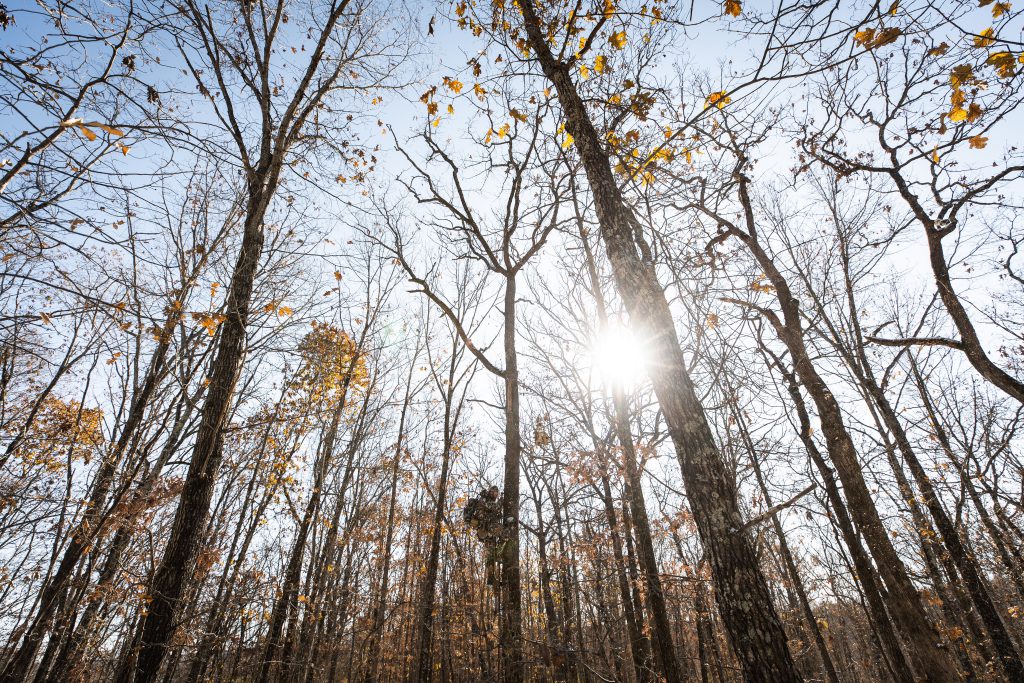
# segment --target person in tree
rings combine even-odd
[[[484,490],[476,497],[469,500],[464,509],[464,519],[475,531],[485,548],[486,577],[488,585],[495,586],[498,582],[498,570],[504,531],[504,526],[502,522],[502,500],[498,486],[491,486]]]

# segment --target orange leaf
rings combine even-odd
[[[92,131],[84,124],[78,124],[77,129],[90,141],[94,141],[97,139],[97,135]]]
[[[706,108],[713,105],[721,109],[726,105],[730,103],[731,99],[724,90],[718,92],[712,93],[707,97],[706,104]]]
[[[89,122],[87,125],[95,127],[100,129],[116,137],[120,137],[124,135],[124,132],[118,129],[108,125],[102,123],[96,122]]]

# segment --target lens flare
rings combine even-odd
[[[630,388],[641,384],[647,378],[649,354],[645,343],[628,328],[620,325],[609,325],[594,341],[588,353],[587,362],[595,381],[609,387]]]

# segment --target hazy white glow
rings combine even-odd
[[[595,382],[610,388],[616,386],[627,388],[636,386],[646,380],[648,368],[648,351],[645,344],[626,327],[610,324],[595,340],[589,351],[587,360]]]

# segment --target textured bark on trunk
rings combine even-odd
[[[208,515],[216,478],[222,455],[222,434],[243,362],[246,330],[249,318],[253,286],[262,252],[265,235],[263,221],[270,199],[268,188],[275,187],[280,168],[279,164],[271,166],[269,158],[261,170],[258,187],[251,187],[247,203],[241,250],[232,275],[226,312],[216,355],[211,368],[210,381],[202,410],[199,429],[167,546],[150,588],[151,603],[140,625],[140,637],[133,679],[138,683],[149,683],[155,680],[174,629],[182,594],[191,581]]]
[[[782,525],[777,514],[772,514],[771,520],[779,545],[779,553],[796,595],[797,601],[802,612],[819,654],[828,683],[841,683],[831,655],[812,609],[800,574],[791,551]],[[769,510],[774,506],[750,435],[741,411],[734,403],[730,406],[740,432],[742,440],[747,451],[764,503]]]
[[[795,310],[795,301],[781,277],[773,280],[773,273],[766,268],[769,279],[776,288],[786,321],[780,328],[780,336],[792,355],[796,374],[814,401],[830,458],[842,483],[849,511],[877,562],[878,572],[888,588],[888,610],[908,644],[915,667],[921,675],[937,683],[941,681],[955,682],[959,679],[954,661],[938,646],[939,638],[929,623],[922,601],[889,537],[864,478],[853,441],[846,428],[839,404],[811,362],[799,331],[793,329],[798,323],[799,312]]]
[[[601,234],[617,284],[633,325],[649,339],[658,364],[651,373],[653,385],[674,443],[698,531],[712,567],[720,609],[747,681],[799,681],[781,624],[748,537],[744,532],[736,495],[689,376],[666,296],[657,280],[654,264],[638,252],[636,220],[622,199],[610,163],[566,65],[551,53],[533,0],[521,0],[527,40],[544,74],[554,85],[566,119],[566,128],[575,140],[593,194]]]
[[[516,284],[514,276],[507,276],[504,297],[504,328],[503,332],[505,401],[505,443],[503,505],[504,534],[501,551],[500,640],[502,664],[502,680],[506,683],[522,683],[524,675],[523,641],[521,607],[522,598],[519,553],[520,462],[521,454],[520,410],[518,360],[516,349]]]
[[[911,681],[913,677],[909,663],[902,649],[884,602],[878,575],[862,545],[838,486],[835,475],[811,437],[811,427],[809,415],[794,374],[779,365],[779,369],[784,374],[787,389],[796,409],[799,426],[799,437],[822,478],[823,486],[832,509],[835,523],[849,552],[867,604],[867,611],[878,637],[880,648],[897,681]]]
[[[609,478],[610,456],[607,445],[594,431],[592,416],[588,415],[588,425],[595,448],[600,455],[603,468],[601,491],[612,542],[613,553],[616,563],[618,585],[626,620],[634,669],[638,682],[645,683],[651,681],[653,676],[652,663],[653,656],[650,639],[643,633],[641,606],[633,600],[630,589],[630,583],[624,558]],[[608,316],[595,258],[581,216],[577,215],[577,229],[583,249],[589,285],[595,304],[601,331],[607,329]],[[613,410],[617,411],[617,406],[613,406]]]
[[[761,310],[771,323],[791,356],[795,374],[814,402],[829,456],[842,483],[849,511],[876,561],[879,573],[888,590],[888,610],[909,647],[909,653],[918,674],[935,683],[955,683],[960,679],[956,665],[928,620],[923,602],[889,536],[866,483],[855,446],[848,430],[838,401],[812,362],[806,347],[799,303],[785,278],[759,243],[747,178],[737,173],[739,199],[744,215],[746,232],[729,222],[727,234],[735,236],[748,248],[774,289],[782,317],[771,311]]]
[[[942,504],[931,480],[921,463],[895,410],[875,376],[863,345],[863,335],[856,313],[857,309],[853,282],[851,278],[848,254],[844,244],[842,255],[846,293],[855,335],[854,357],[850,365],[858,379],[877,407],[883,422],[895,441],[903,460],[917,484],[921,499],[938,529],[942,544],[948,552],[944,558],[951,566],[948,570],[958,600],[963,596],[956,580],[959,575],[993,645],[1005,672],[1012,679],[1024,679],[1024,664],[990,594],[989,588],[973,556],[967,551],[954,524]],[[899,467],[894,466],[901,489],[915,516],[915,524],[923,530],[930,527],[919,508],[919,504]],[[920,391],[938,432],[943,431],[930,407],[923,382],[915,363],[912,369]],[[932,541],[925,537],[924,542],[926,555],[933,555]],[[937,570],[928,567],[936,577],[937,588],[942,588]],[[938,435],[941,444],[951,453],[948,442],[942,440],[944,433]],[[971,614],[963,616],[971,622]],[[933,566],[934,560],[929,557],[929,564]]]
[[[962,580],[988,634],[1002,668],[1010,680],[1024,680],[1024,665],[1011,635],[999,615],[999,611],[990,595],[988,583],[983,577],[974,557],[965,546],[955,525],[943,506],[931,481],[910,445],[909,441],[893,411],[887,420],[893,422],[895,429],[891,427],[904,458],[919,487],[924,502],[936,524],[943,543]],[[952,454],[952,447],[933,409],[922,378],[915,364],[912,371],[940,444],[948,454]]]

